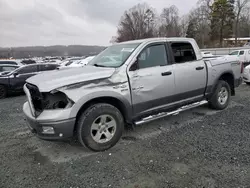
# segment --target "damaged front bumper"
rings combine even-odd
[[[36,136],[44,140],[65,140],[74,136],[74,128],[76,119],[75,118],[71,118],[67,119],[68,118],[70,113],[70,109],[62,110],[46,110],[42,112],[39,116],[39,117],[35,118],[32,114],[30,107],[30,106],[27,101],[23,106],[23,111],[29,124],[29,127],[32,133],[36,134]]]
[[[67,101],[66,96],[62,93],[51,94],[49,93],[41,93],[36,86],[29,84],[25,84],[24,89],[28,100],[23,106],[23,111],[25,115],[29,125],[30,130],[34,133],[40,138],[46,140],[64,140],[73,137],[74,133],[74,129],[76,118],[70,116],[72,104],[70,101],[60,106],[60,101]]]

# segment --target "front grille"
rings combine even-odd
[[[33,106],[35,110],[35,116],[38,116],[44,109],[43,97],[42,92],[41,94],[37,86],[27,83],[26,86],[29,91],[31,97],[31,101],[33,104]]]

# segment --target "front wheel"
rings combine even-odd
[[[114,146],[119,140],[121,138],[124,127],[124,122],[123,117],[120,112],[117,108],[109,104],[103,103],[99,103],[101,104],[96,104],[90,107],[85,111],[81,115],[77,122],[77,134],[79,142],[83,145],[94,151],[103,151],[108,149]]]
[[[210,102],[209,100],[210,107],[212,107],[214,109],[221,110],[225,109],[228,105],[230,101],[231,95],[231,91],[230,87],[228,83],[220,79],[216,86],[215,90],[212,96]]]

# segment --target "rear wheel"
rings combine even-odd
[[[123,117],[118,109],[110,104],[100,103],[101,104],[96,104],[90,107],[84,112],[83,112],[78,120],[77,125],[77,134],[79,142],[83,145],[94,151],[101,151],[106,150],[114,146],[119,140],[121,138],[124,127],[124,122]]]
[[[221,110],[225,109],[228,105],[230,101],[231,95],[231,91],[230,87],[228,83],[222,80],[219,80],[217,84],[214,92],[212,96],[210,102],[209,100],[210,107],[214,109]]]
[[[7,93],[6,87],[2,85],[0,85],[0,99],[2,99],[6,97]]]

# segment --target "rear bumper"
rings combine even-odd
[[[44,120],[40,120],[38,119],[33,117],[31,112],[29,104],[26,102],[23,106],[23,111],[25,115],[28,122],[28,126],[32,133],[33,133],[38,137],[41,139],[46,140],[66,140],[73,137],[74,133],[74,128],[76,119],[75,118],[69,119],[59,120],[53,121],[48,119],[48,120],[42,119]],[[52,134],[44,133],[43,131],[43,127],[52,127],[54,131],[54,133]]]

